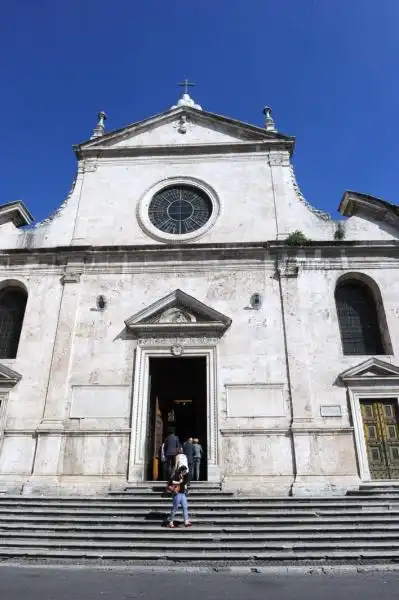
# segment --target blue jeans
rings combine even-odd
[[[196,458],[196,456],[193,460],[193,479],[196,481],[198,481],[200,477],[200,470],[201,458]]]
[[[176,513],[180,505],[181,505],[183,512],[184,520],[185,522],[189,520],[188,513],[188,504],[186,495],[183,493],[179,493],[174,496],[173,501],[171,512],[169,518],[169,522],[173,522]]]

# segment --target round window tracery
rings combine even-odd
[[[173,235],[182,235],[192,233],[201,228],[208,222],[212,215],[212,203],[210,199],[204,191],[193,186],[187,185],[174,185],[162,189],[153,196],[148,209],[148,217],[153,226],[165,233]]]

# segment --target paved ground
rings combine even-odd
[[[162,600],[171,598],[193,600],[325,600],[352,600],[358,598],[365,600],[392,600],[399,597],[399,572],[385,573],[321,574],[286,574],[278,575],[253,573],[241,574],[216,573],[158,572],[144,572],[124,570],[98,570],[90,568],[59,568],[17,567],[0,565],[0,600],[100,600]]]

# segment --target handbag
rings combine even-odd
[[[176,484],[172,483],[171,484],[167,484],[166,489],[168,492],[174,495],[178,494],[180,490],[180,484]]]

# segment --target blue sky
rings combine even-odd
[[[37,219],[43,219],[64,200],[75,174],[75,161],[71,146],[90,137],[99,109],[108,113],[107,127],[112,130],[165,110],[179,98],[176,83],[187,76],[197,84],[191,95],[208,110],[262,126],[262,107],[270,103],[280,132],[297,136],[295,162],[298,180],[305,196],[313,205],[335,214],[344,189],[353,189],[397,203],[399,80],[399,0],[213,0],[199,2],[154,0],[9,0],[3,3],[0,27],[0,60],[2,89],[0,95],[0,203],[22,198]]]

